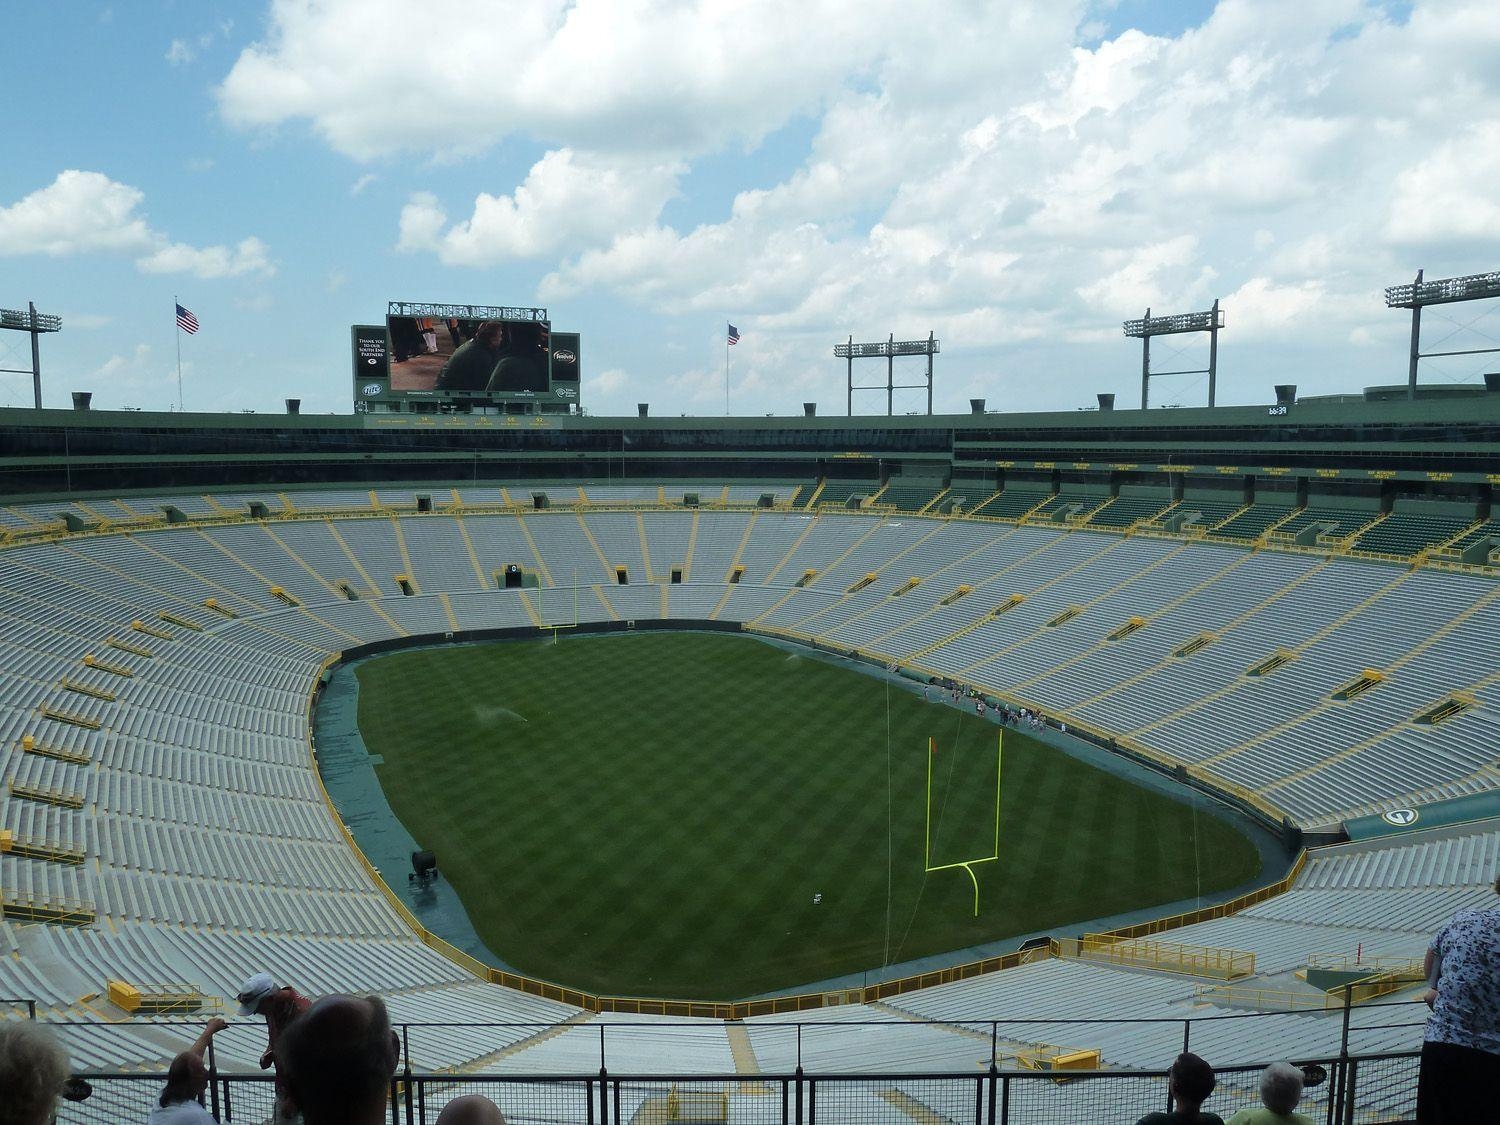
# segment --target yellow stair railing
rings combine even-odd
[[[92,902],[40,896],[13,890],[0,891],[0,920],[25,921],[74,926],[86,926],[94,924],[97,918],[97,913]]]

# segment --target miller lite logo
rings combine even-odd
[[[569,349],[558,349],[553,352],[553,358],[555,362],[565,364],[572,364],[577,362],[577,357],[576,353]]]
[[[382,390],[381,384],[375,383],[367,383],[361,389],[361,393],[367,397],[376,396],[380,394]]]

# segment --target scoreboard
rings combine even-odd
[[[545,308],[469,305],[418,302],[390,302],[384,324],[351,326],[354,410],[358,413],[489,413],[520,414],[577,412],[580,403],[581,341],[578,333],[554,332]]]

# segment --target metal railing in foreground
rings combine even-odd
[[[449,1101],[467,1094],[483,1094],[499,1106],[509,1121],[614,1125],[678,1122],[771,1125],[907,1121],[983,1125],[1072,1125],[1079,1122],[1133,1122],[1150,1112],[1170,1109],[1165,1071],[1071,1071],[1055,1074],[992,1068],[980,1073],[813,1074],[653,1075],[514,1076],[399,1073],[393,1081],[388,1119],[392,1125],[431,1125]],[[1299,1111],[1324,1125],[1370,1125],[1411,1120],[1415,1112],[1418,1053],[1402,1053],[1294,1060],[1306,1068],[1319,1067],[1327,1079],[1306,1090]],[[159,1093],[161,1076],[84,1074],[94,1091],[87,1101],[63,1104],[56,1120],[64,1125],[143,1119]],[[260,1123],[272,1118],[274,1085],[266,1075],[215,1076],[205,1102],[218,1121]],[[1258,1104],[1259,1065],[1218,1068],[1218,1087],[1204,1108],[1227,1118],[1235,1109]]]
[[[910,1052],[919,1048],[928,1069],[1024,1069],[1048,1054],[1070,1056],[1073,1066],[1087,1065],[1075,1056],[1098,1053],[1118,1067],[1123,1059],[1153,1064],[1188,1049],[1225,1066],[1252,1065],[1295,1050],[1308,1056],[1347,1058],[1416,1049],[1429,1011],[1418,998],[1359,1003],[1361,982],[1352,981],[1326,994],[1310,988],[1305,995],[1338,1003],[1315,1011],[1207,1009],[1215,1014],[1179,1016],[1033,1016],[932,1018],[896,1009],[846,1010],[837,1018],[671,1021],[572,1018],[562,1021],[401,1021],[392,1025],[400,1038],[402,1072],[454,1075],[491,1069],[508,1073],[639,1073],[645,1065],[682,1075],[715,1073],[733,1057],[739,1074],[878,1071],[899,1068]],[[202,1018],[156,1017],[141,1020],[47,1019],[67,1048],[94,1058],[143,1058],[145,1032],[156,1042],[188,1044],[202,1030]],[[223,1059],[254,1060],[264,1048],[264,1027],[260,1020],[233,1020],[210,1044],[206,1061],[216,1075]],[[0,1001],[0,1019],[36,1017],[35,1000]],[[552,1044],[539,1054],[526,1053],[544,1043]],[[158,1074],[173,1051],[165,1050]]]
[[[401,1048],[390,1119],[392,1125],[428,1125],[448,1101],[464,1093],[485,1093],[515,1122],[741,1122],[883,1121],[894,1122],[1130,1122],[1166,1104],[1162,1070],[1122,1068],[1084,1070],[1099,1058],[1141,1060],[1164,1066],[1181,1050],[1193,1050],[1217,1064],[1220,1087],[1210,1108],[1225,1113],[1256,1102],[1259,1069],[1278,1056],[1322,1067],[1328,1079],[1309,1090],[1302,1110],[1322,1125],[1372,1125],[1409,1119],[1415,1104],[1417,1051],[1427,1008],[1415,1000],[1353,1005],[1351,982],[1339,1013],[1225,1012],[1212,1016],[952,1019],[754,1021],[522,1023],[398,1023]],[[220,1073],[218,1055],[254,1059],[265,1042],[259,1022],[235,1021],[215,1038],[208,1051],[211,1084],[206,1103],[218,1121],[265,1122],[271,1117],[275,1088],[268,1073]],[[167,1055],[155,1073],[86,1072],[94,1093],[85,1103],[64,1103],[57,1119],[67,1125],[142,1119],[161,1090]],[[201,1028],[201,1020],[159,1019],[126,1022],[50,1021],[67,1047],[87,1045],[89,1056],[140,1058],[145,1028],[161,1041],[187,1043]],[[546,1040],[553,1044],[530,1058],[527,1049]]]

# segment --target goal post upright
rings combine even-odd
[[[1001,775],[1002,769],[1003,741],[1003,726],[997,733],[997,759],[996,774],[994,851],[997,861],[999,852],[1000,828]]]
[[[932,871],[930,856],[931,848],[930,834],[931,830],[932,763],[936,753],[936,744],[935,737],[929,735],[928,746],[926,800],[925,804],[926,824],[924,839],[924,871]]]
[[[559,643],[559,629],[577,628],[579,624],[579,602],[578,573],[575,567],[573,573],[572,591],[573,599],[573,618],[571,622],[556,622],[550,623],[546,621],[545,601],[543,593],[545,587],[539,582],[537,587],[538,607],[538,614],[542,621],[541,630],[552,630],[554,645]]]
[[[973,858],[945,864],[933,865],[931,861],[931,829],[932,761],[936,754],[936,739],[929,735],[928,746],[926,807],[926,828],[924,838],[924,874],[959,868],[964,869],[971,879],[974,889],[974,917],[979,915],[980,889],[973,865],[998,861],[999,855],[1001,780],[1003,756],[1003,729],[997,732],[994,836],[993,852],[990,856]]]

